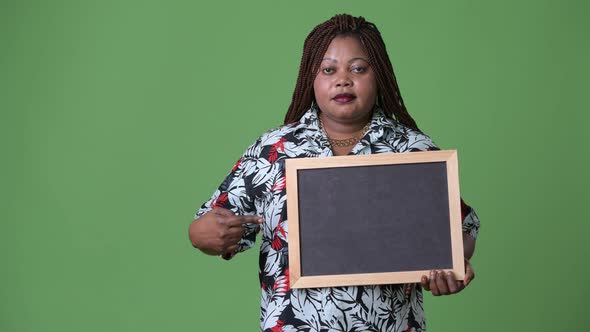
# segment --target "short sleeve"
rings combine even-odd
[[[461,207],[462,225],[462,229],[464,233],[468,234],[475,239],[476,239],[479,232],[480,222],[479,218],[473,208],[468,205],[461,198]]]
[[[429,136],[419,131],[410,129],[405,127],[397,137],[396,147],[398,152],[407,152],[428,151],[441,150],[432,140]]]
[[[254,204],[254,198],[252,194],[251,175],[255,172],[257,159],[260,153],[259,148],[259,140],[258,140],[250,146],[234,165],[229,173],[217,189],[209,200],[205,202],[195,214],[195,219],[197,219],[214,208],[218,207],[227,209],[238,215],[254,215],[256,211]],[[245,230],[241,239],[236,253],[244,251],[250,248],[254,245],[257,233],[259,232],[259,226],[255,224],[244,224]],[[222,257],[228,259],[234,256],[235,252],[231,255]]]

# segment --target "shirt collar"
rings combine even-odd
[[[310,144],[310,150],[319,156],[331,156],[332,153],[328,139],[321,129],[319,120],[318,109],[312,106],[300,119],[296,135],[300,135],[305,136]]]
[[[385,130],[394,130],[396,121],[388,117],[381,108],[375,108],[372,115],[371,122],[368,132],[363,139],[368,139],[372,143],[383,136]],[[310,136],[318,140],[325,139],[327,142],[327,139],[320,128],[318,110],[316,107],[312,107],[301,117],[299,129],[305,129]]]

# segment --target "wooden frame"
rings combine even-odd
[[[462,280],[464,276],[464,260],[462,236],[462,224],[460,206],[457,153],[454,149],[444,151],[432,151],[405,153],[393,153],[352,156],[341,156],[321,158],[303,158],[286,160],[286,167],[289,258],[290,284],[291,288],[326,287],[353,285],[367,285],[409,283],[420,282],[421,275],[427,275],[431,269],[441,269],[447,271],[453,271],[458,280]],[[441,198],[441,202],[448,205],[448,212],[439,213],[446,216],[442,220],[444,224],[440,226],[441,220],[436,224],[443,229],[449,229],[448,235],[442,235],[444,241],[450,241],[440,247],[421,249],[430,252],[437,252],[441,250],[448,253],[446,262],[452,262],[452,266],[441,267],[438,263],[417,269],[410,270],[364,271],[362,273],[338,272],[302,274],[302,267],[307,262],[303,260],[301,241],[308,235],[300,231],[305,222],[299,215],[305,214],[318,215],[318,213],[312,213],[313,207],[305,207],[300,195],[300,188],[303,192],[302,180],[306,177],[306,171],[311,170],[328,171],[334,173],[324,173],[322,180],[315,179],[308,187],[317,185],[317,189],[321,191],[325,186],[332,186],[329,192],[337,192],[338,187],[332,183],[333,177],[324,180],[326,174],[336,175],[343,170],[353,167],[352,172],[371,172],[376,169],[386,168],[364,168],[372,166],[387,166],[387,172],[401,165],[406,165],[404,169],[408,170],[412,169],[416,170],[418,165],[428,166],[433,165],[444,171],[433,174],[446,181],[442,188],[430,188],[430,182],[425,183],[428,188],[422,188],[423,192],[429,193],[433,190],[448,193],[448,197]],[[345,249],[349,252],[348,257],[330,256],[333,258],[318,258],[323,263],[313,263],[321,270],[324,263],[336,257],[335,261],[342,260],[341,266],[345,266],[349,257],[355,255],[356,249],[350,255],[350,248],[338,243],[336,250]],[[313,248],[309,248],[310,255],[305,256],[315,258],[324,255],[323,249],[313,252]],[[428,232],[429,227],[424,227],[406,233],[410,234],[420,234]],[[382,257],[373,261],[385,260],[396,259],[394,254],[387,253]],[[367,245],[356,246],[369,250],[376,250],[370,245],[377,242],[370,241]],[[415,244],[418,249],[424,248],[424,243],[413,242],[410,238],[410,246]],[[388,193],[381,192],[374,197],[379,198],[387,197]],[[387,221],[384,227],[397,227],[394,223]],[[395,187],[389,182],[382,182],[386,188]],[[395,234],[396,228],[382,232],[389,234]],[[316,227],[319,223],[314,223],[310,221],[307,227]],[[358,227],[359,233],[372,227]],[[413,248],[405,248],[411,253],[408,258],[413,256]],[[367,195],[372,194],[361,190],[359,195]],[[385,238],[382,243],[392,243],[389,238]],[[364,262],[364,257],[356,257],[358,262]],[[402,264],[413,264],[413,258]],[[309,234],[311,238],[320,236],[316,233]],[[438,210],[434,210],[432,215],[439,215]],[[401,211],[401,205],[394,208]],[[434,223],[440,217],[432,218]],[[316,211],[321,212],[325,205]],[[342,183],[349,182],[346,177]],[[407,182],[413,186],[413,180]],[[336,211],[342,207],[333,207]],[[391,218],[388,213],[384,218]],[[422,179],[420,174],[416,179]],[[396,195],[400,195],[401,188]],[[303,218],[314,219],[308,216]],[[335,246],[326,246],[331,249]],[[313,258],[304,258],[311,261]],[[409,227],[415,227],[412,223]],[[354,190],[351,195],[356,194]]]

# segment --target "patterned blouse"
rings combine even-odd
[[[426,331],[421,287],[414,287],[409,298],[405,297],[403,285],[385,285],[324,288],[290,289],[287,242],[287,217],[284,162],[286,158],[320,157],[332,156],[332,150],[326,136],[319,127],[318,112],[313,108],[306,112],[299,122],[283,126],[265,133],[252,144],[234,166],[227,177],[213,195],[195,215],[196,219],[215,207],[222,207],[242,215],[258,215],[264,217],[264,225],[245,224],[245,232],[235,253],[222,257],[228,260],[236,254],[253,246],[257,233],[262,232],[262,240],[259,259],[259,276],[261,284],[261,331]],[[421,132],[410,129],[385,115],[379,108],[373,114],[369,130],[351,152],[352,155],[431,150],[438,150],[430,138]],[[471,208],[461,201],[463,231],[476,238],[479,228],[479,219]]]

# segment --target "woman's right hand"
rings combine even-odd
[[[215,208],[193,221],[189,227],[189,237],[194,247],[209,255],[220,255],[233,252],[238,249],[238,242],[241,240],[244,230],[243,224],[249,223],[262,224],[263,220],[261,217],[249,215],[235,215],[232,211],[222,208]]]

